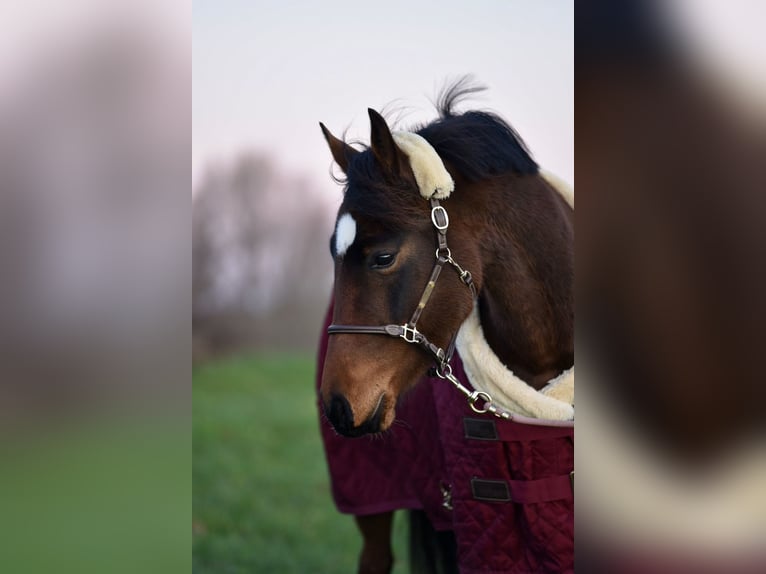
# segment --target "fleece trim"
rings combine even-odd
[[[574,420],[574,406],[567,401],[574,393],[574,368],[554,379],[545,388],[550,394],[537,391],[517,376],[502,363],[486,341],[479,319],[478,307],[475,305],[472,312],[462,325],[458,333],[456,344],[467,375],[473,387],[488,394],[495,404],[514,413],[536,418],[552,420]]]
[[[415,133],[398,131],[392,134],[395,142],[400,149],[408,158],[422,197],[426,199],[447,199],[454,189],[454,181],[446,169],[440,157],[431,145],[421,136]]]
[[[543,178],[546,181],[559,193],[572,209],[574,209],[574,192],[572,187],[562,179],[546,170],[541,169],[540,174]]]

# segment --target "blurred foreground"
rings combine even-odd
[[[766,418],[762,413],[766,395],[761,357],[766,336],[766,268],[763,264],[766,241],[766,116],[763,76],[765,52],[753,53],[752,48],[764,38],[755,22],[763,22],[763,7],[754,3],[702,3],[632,1],[579,3],[576,18],[576,166],[578,183],[577,312],[579,375],[577,453],[577,520],[578,572],[763,572],[766,564]]]

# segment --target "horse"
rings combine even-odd
[[[554,178],[543,173],[514,129],[498,115],[487,111],[456,112],[458,103],[482,88],[460,81],[445,89],[438,101],[439,118],[404,132],[393,131],[379,112],[369,108],[370,146],[359,149],[333,135],[324,124],[319,123],[333,158],[344,174],[345,191],[329,246],[334,260],[334,302],[321,373],[319,403],[333,430],[343,437],[384,436],[393,430],[402,398],[413,394],[428,370],[464,392],[473,411],[487,417],[533,422],[534,417],[570,420],[575,413],[544,394],[549,389],[555,397],[560,378],[574,366],[573,258],[574,244],[573,209]],[[390,571],[390,515],[389,511],[356,517],[364,540],[359,572]],[[476,386],[490,368],[504,371],[497,376],[511,378],[534,403],[524,417],[516,407],[527,404],[526,400],[502,399]],[[468,324],[474,325],[485,352],[469,364]],[[456,347],[474,388],[467,388],[452,371]]]

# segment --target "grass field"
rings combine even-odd
[[[361,541],[351,517],[339,514],[332,503],[328,475],[319,435],[314,389],[314,361],[312,356],[272,355],[229,359],[195,368],[193,375],[193,572],[198,573],[263,573],[267,574],[354,573]],[[395,522],[396,574],[405,573],[405,516],[399,515]]]
[[[9,424],[0,433],[0,572],[12,574],[136,574],[171,574],[188,572],[192,562],[188,544],[189,501],[192,491],[188,472],[191,455],[188,414],[162,409],[138,415],[134,411],[117,412],[114,408],[97,414],[84,409],[76,414],[41,422],[34,418],[35,427]]]

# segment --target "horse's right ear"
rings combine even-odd
[[[344,173],[347,173],[349,163],[352,158],[360,152],[353,148],[348,144],[332,135],[323,123],[320,122],[320,127],[327,142],[334,160],[340,167]]]
[[[390,173],[395,174],[399,172],[400,168],[399,158],[400,152],[394,140],[391,132],[384,118],[374,109],[368,107],[368,112],[371,124],[371,149],[375,157],[383,168]]]

